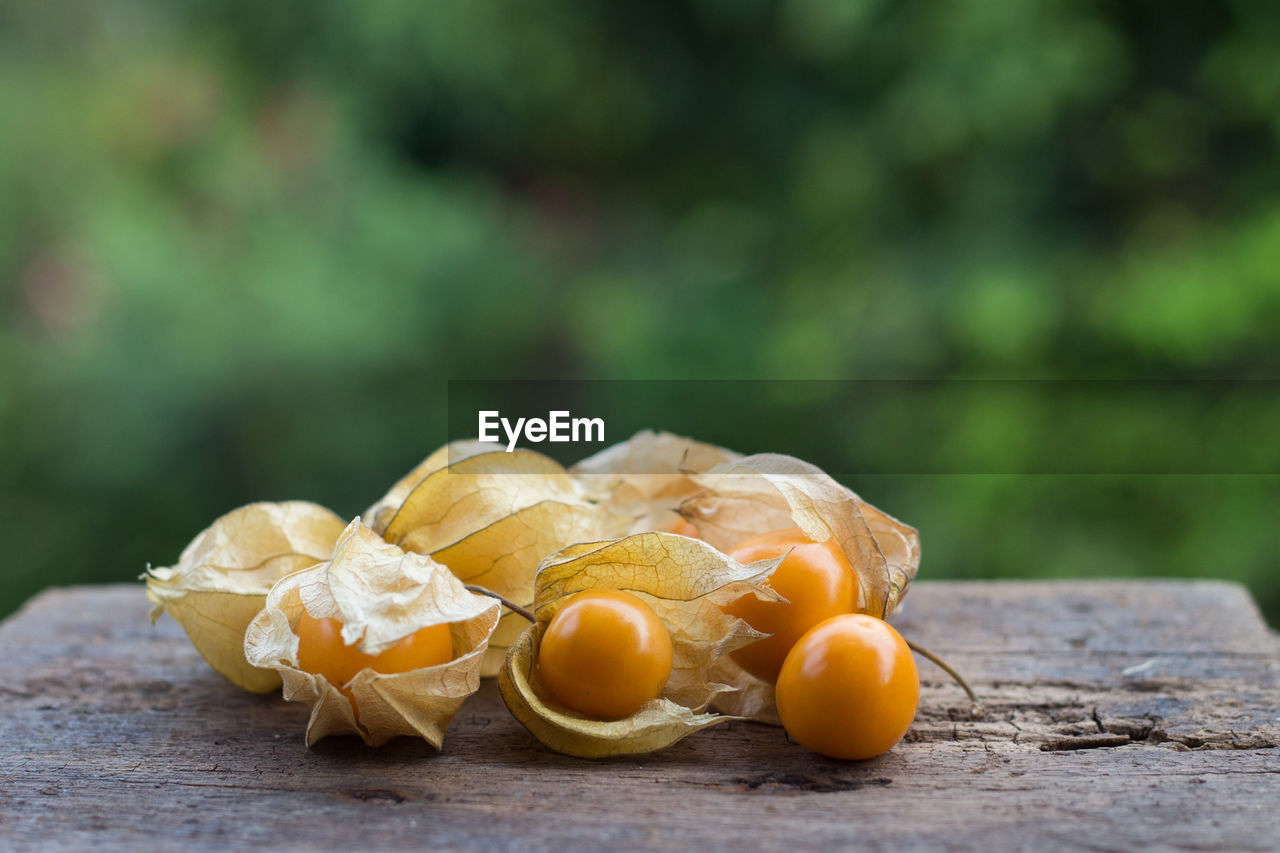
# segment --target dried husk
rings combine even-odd
[[[274,668],[283,676],[284,698],[312,706],[306,733],[308,746],[333,734],[356,734],[373,747],[399,735],[420,736],[440,749],[448,723],[467,697],[479,689],[481,665],[489,639],[497,625],[501,606],[496,600],[471,593],[446,568],[426,556],[407,552],[385,541],[357,519],[344,530],[329,561],[285,577],[269,591],[264,609],[252,620],[244,638],[245,657],[255,665]],[[315,618],[335,618],[343,624],[342,639],[369,654],[377,654],[424,627],[449,623],[454,645],[454,658],[448,663],[397,674],[382,674],[366,668],[346,685],[331,685],[324,676],[298,669],[298,638],[293,629],[304,610]],[[353,694],[351,702],[337,689],[344,686]]]
[[[701,488],[689,475],[741,458],[739,453],[667,432],[642,430],[627,440],[607,448],[573,465],[569,470],[587,496],[611,512],[616,522],[616,535],[653,531],[671,531],[681,521],[675,510],[682,500],[697,492]]]
[[[388,542],[422,554],[431,554],[521,509],[546,500],[578,501],[577,489],[572,479],[560,464],[546,456],[527,450],[510,452],[498,451],[479,453],[430,472],[411,490],[394,513],[388,515],[385,527],[375,528]]]
[[[544,560],[537,574],[534,605],[535,620],[511,647],[499,678],[500,690],[511,712],[540,742],[561,753],[590,758],[658,751],[703,728],[735,718],[706,712],[708,705],[730,688],[711,677],[716,661],[763,636],[741,620],[722,611],[722,606],[750,593],[767,600],[780,600],[776,593],[762,585],[781,559],[742,565],[699,539],[650,531],[610,542],[576,544]],[[571,595],[589,589],[619,589],[636,595],[652,607],[671,633],[674,667],[663,694],[622,720],[599,720],[565,708],[554,701],[540,679],[536,664],[540,639],[552,617]]]
[[[775,684],[760,679],[745,670],[730,657],[719,659],[712,671],[712,677],[736,688],[716,696],[714,703],[715,709],[725,714],[743,718],[766,724],[780,726],[781,722],[776,707]]]
[[[472,534],[459,542],[435,552],[431,556],[464,582],[484,587],[523,607],[532,606],[534,579],[541,559],[571,544],[599,539],[603,516],[598,508],[582,502],[564,502],[547,500],[513,513]],[[506,611],[490,641],[481,670],[484,677],[497,675],[506,657],[507,648],[518,638],[528,624],[520,614]]]
[[[150,616],[153,622],[165,611],[183,627],[196,649],[218,672],[243,689],[262,694],[280,688],[281,678],[275,671],[253,667],[244,657],[244,632],[251,619],[262,609],[271,586],[283,576],[327,559],[346,523],[326,508],[303,500],[277,503],[253,503],[225,514],[194,538],[173,567],[149,568],[145,576],[148,598],[153,604]]]
[[[541,559],[573,543],[597,540],[609,534],[608,511],[578,498],[578,488],[559,463],[533,451],[493,451],[494,444],[463,440],[440,448],[394,486],[369,512],[377,520],[374,527],[386,540],[410,551],[429,555],[467,583],[481,585],[524,607],[533,602],[533,580]],[[481,671],[484,676],[496,675],[506,655],[506,649],[526,626],[522,617],[508,611],[492,639]]]
[[[760,454],[716,467],[692,478],[705,489],[681,503],[679,513],[697,527],[701,536],[726,552],[748,537],[773,529],[798,527],[815,542],[835,538],[857,575],[859,592],[858,611],[888,619],[904,596],[919,567],[920,543],[917,531],[869,504],[815,466],[793,457],[775,454]],[[738,689],[716,699],[718,710],[764,722],[778,724],[773,684],[757,679],[728,658],[718,662],[713,676]]]
[[[702,537],[726,552],[748,537],[774,529],[798,527],[815,542],[835,538],[859,577],[859,611],[887,619],[901,600],[919,567],[920,547],[918,531],[874,507],[814,465],[786,455],[758,454],[690,476],[705,490],[683,501],[679,513],[696,526]]]
[[[447,467],[451,462],[458,462],[475,455],[492,452],[495,445],[475,440],[459,440],[444,445],[434,451],[407,474],[393,485],[389,491],[363,514],[366,525],[380,533],[386,529],[392,517],[417,486],[430,474]]]

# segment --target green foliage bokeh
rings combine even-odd
[[[173,2],[8,0],[0,14],[0,529],[6,544],[0,614],[47,584],[132,579],[148,561],[165,565],[214,516],[254,499],[310,498],[353,516],[446,436],[446,380],[460,378],[1276,378],[1280,364],[1280,6],[1257,2],[1206,4],[1019,2],[944,3],[825,0],[693,0],[689,2]],[[921,578],[1170,575],[1232,578],[1248,583],[1274,622],[1280,615],[1276,476],[1050,477],[974,473],[969,476],[877,475],[852,484],[869,499],[920,527],[927,552]],[[1021,442],[995,409],[973,442]],[[742,451],[773,450],[748,422],[736,427]],[[1262,425],[1232,440],[1274,447],[1276,436]],[[905,447],[922,439],[906,421],[889,427]]]

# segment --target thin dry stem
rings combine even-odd
[[[518,614],[531,622],[537,621],[532,611],[522,606],[516,604],[500,594],[494,591],[479,585],[471,584],[465,584],[465,588],[471,592],[491,597],[499,601],[506,607],[513,612]]]
[[[920,645],[910,640],[906,640],[908,646],[911,650],[932,662],[946,673],[965,691],[972,704],[971,714],[977,718],[983,714],[983,708],[975,693],[964,678],[952,667],[937,655]]]

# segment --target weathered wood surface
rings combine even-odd
[[[712,729],[653,756],[593,762],[548,753],[508,715],[491,682],[455,718],[443,753],[404,738],[376,751],[349,737],[304,747],[305,708],[239,692],[202,662],[173,623],[148,626],[141,587],[78,588],[45,592],[0,628],[0,846],[20,849],[223,848],[570,848],[897,849],[903,848],[1280,849],[1280,650],[1244,589],[1222,582],[922,583],[913,588],[898,626],[966,672],[986,702],[986,718],[971,720],[962,692],[926,662],[920,715],[907,741],[880,758],[858,764],[826,760],[787,742],[780,730],[741,722]]]

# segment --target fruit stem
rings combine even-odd
[[[972,710],[975,715],[980,715],[982,711],[982,706],[975,693],[963,677],[952,667],[941,658],[922,646],[910,640],[905,641],[911,650],[932,662],[946,673],[965,691],[973,706]]]
[[[531,610],[516,604],[500,594],[482,586],[471,584],[465,584],[465,588],[471,592],[491,597],[499,601],[506,607],[513,612],[523,617],[530,622],[535,622],[536,618]]]

